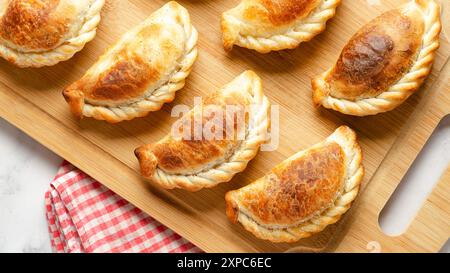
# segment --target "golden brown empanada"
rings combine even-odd
[[[401,104],[418,89],[430,72],[436,51],[439,46],[439,35],[441,28],[439,5],[434,0],[414,0],[400,8],[389,11],[374,19],[359,30],[350,40],[344,48],[336,64],[330,69],[312,80],[313,96],[314,103],[346,114],[360,116],[373,115],[391,110]]]
[[[242,0],[239,5],[234,8],[223,13],[221,21],[224,48],[228,51],[235,45],[255,50],[261,53],[267,53],[271,51],[295,48],[302,42],[310,40],[325,29],[326,22],[335,15],[335,10],[342,0]]]
[[[267,175],[240,189],[226,193],[227,216],[234,222],[239,222],[249,231],[259,238],[276,242],[294,242],[322,231],[325,227],[338,221],[345,212],[349,209],[359,190],[360,183],[364,175],[361,150],[357,142],[355,132],[346,126],[341,126],[323,142],[315,145],[308,149],[297,153],[278,165]]]
[[[246,71],[225,86],[219,91],[212,94],[183,116],[176,124],[187,124],[180,130],[173,127],[171,133],[157,143],[146,145],[136,149],[135,153],[140,163],[141,172],[144,177],[166,189],[181,188],[191,191],[212,187],[220,183],[229,181],[235,174],[244,170],[249,162],[257,153],[261,145],[266,139],[269,126],[269,100],[264,96],[260,78],[252,71]],[[215,131],[213,137],[203,134],[195,138],[195,131],[202,127],[196,126],[195,120],[199,120],[203,123],[203,130],[212,124],[210,131]],[[220,115],[214,113],[220,111],[224,113]],[[189,137],[184,137],[187,131]]]
[[[81,50],[87,42],[91,41],[96,36],[96,29],[100,19],[100,13],[105,0],[80,0],[76,1],[68,0],[5,0],[0,2],[0,56],[20,67],[35,67],[50,66],[69,59],[77,52]]]
[[[65,89],[63,94],[73,113],[80,118],[85,116],[107,121],[113,123],[144,116],[150,112],[159,110],[164,103],[171,102],[175,96],[175,92],[183,87],[188,76],[197,57],[197,31],[191,24],[189,15],[187,10],[176,2],[172,0],[153,13],[149,18],[129,31],[96,62],[86,73],[82,78]]]

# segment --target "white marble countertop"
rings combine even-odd
[[[0,239],[0,252],[50,252],[51,250],[45,217],[44,196],[50,182],[55,175],[62,159],[5,121],[0,118]],[[413,166],[417,169],[423,168],[428,172],[442,172],[442,166],[448,166],[450,159],[450,118],[448,118],[434,143],[434,152],[429,152],[427,162]],[[450,251],[450,245],[448,242],[444,249],[445,253]],[[432,161],[434,164],[425,164]],[[435,166],[440,165],[440,169]]]
[[[0,252],[51,252],[49,236],[45,216],[44,195],[49,186],[49,183],[55,175],[62,160],[58,156],[0,118],[0,223]]]

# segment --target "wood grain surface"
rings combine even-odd
[[[430,196],[408,231],[400,237],[392,238],[383,234],[378,226],[378,214],[438,123],[450,110],[448,61],[450,45],[443,34],[432,73],[421,90],[394,111],[364,118],[346,116],[333,111],[314,108],[311,98],[310,78],[326,69],[335,62],[344,44],[359,27],[375,16],[406,1],[400,0],[366,1],[358,0],[344,0],[335,17],[327,24],[327,30],[308,43],[301,44],[298,48],[264,55],[237,47],[230,53],[225,53],[222,47],[219,23],[221,13],[237,4],[238,0],[178,1],[190,11],[193,23],[199,31],[199,57],[184,89],[178,92],[175,101],[146,117],[113,125],[91,119],[75,120],[61,94],[63,88],[80,77],[96,60],[103,51],[131,27],[140,22],[167,1],[126,0],[107,0],[96,38],[72,59],[52,67],[36,69],[19,69],[0,59],[0,116],[4,118],[138,207],[206,251],[212,252],[349,251],[372,251],[372,242],[379,242],[382,251],[437,251],[450,235],[449,224],[449,174],[445,176]],[[142,144],[156,141],[166,134],[175,120],[170,114],[173,106],[179,104],[193,105],[194,96],[205,96],[247,69],[252,69],[262,77],[264,91],[273,104],[280,107],[279,148],[272,152],[260,152],[243,173],[237,175],[228,183],[194,193],[178,190],[166,191],[150,185],[139,177],[137,161],[133,153],[134,149]],[[322,140],[343,123],[356,130],[363,150],[366,172],[361,193],[352,209],[341,221],[317,235],[294,244],[276,244],[257,239],[238,225],[231,224],[226,217],[224,196],[227,191],[238,188],[262,176],[273,166],[296,152]]]

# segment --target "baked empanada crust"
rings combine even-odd
[[[194,131],[195,125],[195,117],[200,117],[204,124],[211,120],[210,114],[217,110],[225,110],[225,107],[233,106],[237,110],[235,116],[230,116],[221,129],[214,128],[220,131],[222,136],[226,136],[226,127],[234,128],[234,135],[221,139],[202,136],[196,140],[193,133],[190,138],[181,138],[183,132],[177,131],[180,135],[176,136],[172,132],[157,143],[145,145],[134,151],[139,161],[142,176],[154,183],[166,189],[181,188],[191,191],[195,191],[205,188],[209,188],[223,182],[228,182],[235,174],[244,170],[250,160],[255,157],[260,147],[266,139],[270,124],[269,112],[270,108],[269,100],[264,96],[260,78],[252,71],[246,71],[225,86],[218,92],[214,92],[203,101],[201,106],[197,106],[179,120],[176,124],[182,124],[186,120],[190,121],[188,126],[189,130]],[[239,138],[238,119],[239,112],[246,116],[240,120],[246,123],[242,128],[245,133],[244,138]]]
[[[191,24],[188,11],[176,2],[172,1],[164,5],[143,22],[129,31],[98,60],[85,74],[82,78],[65,89],[63,94],[73,113],[80,118],[84,116],[107,121],[113,123],[145,116],[150,112],[159,110],[164,103],[173,101],[176,92],[184,87],[185,80],[190,73],[197,56],[197,43],[198,35],[196,30]]]
[[[70,59],[74,54],[82,49],[86,43],[90,41],[95,37],[97,25],[100,21],[100,13],[104,4],[104,0],[82,0],[78,1],[60,0],[39,0],[35,1],[27,0],[11,0],[4,1],[0,8],[0,55],[10,62],[20,67],[38,67],[55,65],[56,63]]]
[[[355,132],[346,126],[341,126],[330,136],[326,140],[292,156],[278,165],[267,175],[240,189],[231,191],[226,194],[227,215],[231,221],[240,223],[249,231],[259,238],[276,242],[294,242],[322,231],[325,227],[338,221],[349,208],[356,197],[364,174],[364,169],[362,165],[362,153],[356,138]]]
[[[224,48],[228,51],[235,45],[255,50],[261,53],[267,53],[271,51],[296,48],[301,42],[310,40],[325,29],[326,22],[335,15],[335,10],[342,0],[242,0],[239,5],[234,8],[223,13],[221,21]]]
[[[313,96],[314,103],[346,114],[360,116],[372,115],[391,110],[402,103],[419,88],[430,72],[436,51],[439,46],[439,35],[441,27],[439,6],[434,0],[414,0],[399,8],[387,12],[374,19],[359,30],[350,40],[344,48],[338,60],[334,66],[322,74],[312,80]]]

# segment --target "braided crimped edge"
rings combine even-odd
[[[392,110],[401,104],[418,89],[431,71],[432,64],[435,57],[435,52],[439,46],[439,35],[441,28],[439,5],[433,0],[413,0],[410,4],[416,5],[422,10],[424,17],[425,28],[422,41],[422,46],[415,62],[411,68],[397,83],[393,85],[387,90],[375,97],[361,99],[354,101],[336,98],[329,95],[329,87],[325,80],[334,68],[332,68],[312,80],[313,96],[313,100],[316,105],[321,105],[327,108],[335,110],[348,115],[361,116],[374,115]]]
[[[236,174],[244,170],[250,160],[255,157],[260,147],[267,139],[267,135],[270,125],[270,119],[269,115],[270,107],[270,103],[267,97],[263,94],[261,81],[258,75],[252,71],[246,71],[238,77],[245,77],[249,78],[250,84],[248,85],[249,89],[245,91],[252,95],[253,100],[250,106],[255,106],[250,114],[249,122],[245,140],[243,140],[240,146],[228,160],[228,161],[220,164],[212,168],[193,175],[180,175],[170,174],[157,167],[147,179],[156,184],[166,189],[182,188],[191,191],[197,191],[204,188],[210,188],[215,186],[220,183],[227,182]],[[148,162],[157,164],[157,160],[152,153],[144,148],[138,149],[134,152],[138,158],[141,165],[141,171],[144,167]],[[145,176],[145,171],[140,172]]]
[[[174,100],[176,92],[184,87],[186,79],[190,73],[193,65],[198,55],[197,44],[198,36],[198,32],[192,25],[190,21],[189,13],[184,9],[185,12],[180,13],[181,20],[184,24],[184,29],[187,37],[186,46],[186,51],[181,60],[178,68],[165,83],[143,98],[139,101],[121,106],[100,106],[89,104],[86,100],[82,106],[82,116],[91,117],[100,120],[105,120],[108,122],[113,123],[145,116],[150,112],[156,111],[160,110],[164,103],[168,103]]]
[[[74,54],[82,50],[85,44],[93,40],[96,35],[96,30],[101,18],[100,14],[106,0],[95,0],[91,4],[86,14],[84,23],[80,29],[78,35],[67,40],[59,46],[49,51],[41,52],[20,52],[4,45],[0,44],[0,54],[3,58],[16,65],[23,68],[28,67],[32,67],[37,68],[45,66],[52,66],[60,62],[65,61],[73,57]]]
[[[236,32],[235,28],[241,29],[245,23],[226,12],[222,14],[221,22],[223,34],[223,42],[225,50],[230,51],[234,44],[241,47],[255,50],[260,53],[268,53],[271,51],[275,51],[296,48],[300,43],[308,41],[325,30],[327,21],[332,18],[335,14],[337,6],[341,3],[341,0],[322,0],[320,5],[305,18],[303,18],[294,23],[285,33],[282,33],[268,37],[258,37],[250,35],[242,35],[239,30],[237,30],[238,34],[234,35],[231,33]]]
[[[355,132],[347,126],[340,126],[333,134],[329,136],[325,142],[337,142],[342,148],[345,155],[346,176],[342,191],[335,201],[334,204],[323,212],[294,227],[286,228],[270,228],[263,226],[246,214],[241,212],[239,205],[239,201],[233,197],[233,191],[226,194],[227,214],[233,222],[239,222],[243,225],[245,229],[252,233],[258,238],[275,242],[295,242],[303,238],[309,237],[323,230],[329,225],[336,223],[346,211],[350,208],[353,201],[357,196],[362,179],[364,175],[364,169],[362,165],[362,155],[361,148],[357,142]],[[314,146],[323,145],[321,143]]]

